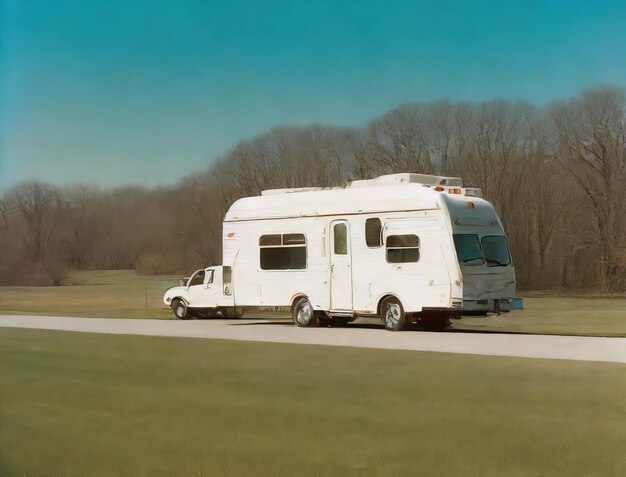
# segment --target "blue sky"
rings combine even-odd
[[[106,186],[137,183],[149,185],[172,183],[195,170],[203,169],[242,139],[250,138],[276,125],[317,123],[358,127],[400,102],[445,99],[477,101],[494,98],[526,99],[538,104],[577,94],[584,89],[601,84],[626,85],[626,2],[616,1],[487,1],[343,1],[286,2],[181,0],[122,1],[64,0],[0,0],[0,190],[23,180],[38,179],[60,184],[79,181]]]

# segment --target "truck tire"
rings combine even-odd
[[[307,297],[304,297],[297,300],[292,309],[292,319],[295,325],[299,327],[314,327],[318,326],[318,314],[314,310]]]
[[[391,296],[384,299],[381,305],[381,314],[385,325],[385,329],[392,331],[401,331],[406,329],[406,314],[400,301],[395,297]]]
[[[179,299],[173,299],[171,306],[172,310],[176,318],[186,320],[190,319],[191,317],[189,310],[183,300]]]

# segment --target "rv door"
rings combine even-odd
[[[352,284],[351,253],[350,228],[349,223],[345,220],[336,220],[331,222],[330,247],[330,301],[332,310],[352,310],[353,289]]]

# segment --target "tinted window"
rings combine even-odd
[[[229,266],[224,266],[223,269],[223,284],[227,284],[232,282],[232,268]]]
[[[365,225],[365,235],[366,243],[368,247],[377,247],[381,246],[381,237],[382,225],[380,219],[376,218],[367,218]]]
[[[334,254],[341,255],[347,255],[347,227],[345,223],[334,224]]]
[[[402,263],[417,262],[419,259],[419,238],[415,235],[391,235],[387,237],[386,244],[386,251],[387,261],[390,263]]]
[[[505,266],[510,264],[510,256],[506,239],[504,236],[483,236],[481,242],[484,256],[488,266]]]
[[[259,241],[259,245],[262,246],[280,246],[281,244],[281,235],[279,234],[276,234],[272,235],[264,235],[260,237]]]
[[[306,269],[306,247],[287,247],[265,248],[261,248],[260,255],[260,261],[261,269],[266,270],[281,270]]]
[[[305,238],[303,234],[284,234],[283,237],[283,245],[304,245],[305,243]]]
[[[294,270],[306,268],[306,243],[304,234],[273,234],[261,236],[259,240],[260,248],[260,267],[264,270]]]
[[[453,238],[457,255],[459,262],[463,263],[466,265],[482,265],[484,261],[481,251],[479,240],[477,235],[473,234],[454,234]]]

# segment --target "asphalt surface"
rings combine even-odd
[[[222,339],[282,343],[423,351],[502,356],[611,362],[626,363],[626,338],[536,335],[497,333],[473,333],[449,331],[441,332],[409,331],[403,332],[390,332],[378,327],[352,325],[342,328],[298,328],[285,321],[267,320],[198,320],[190,321],[134,319],[87,318],[42,316],[0,315],[0,327],[9,327],[99,333]]]

